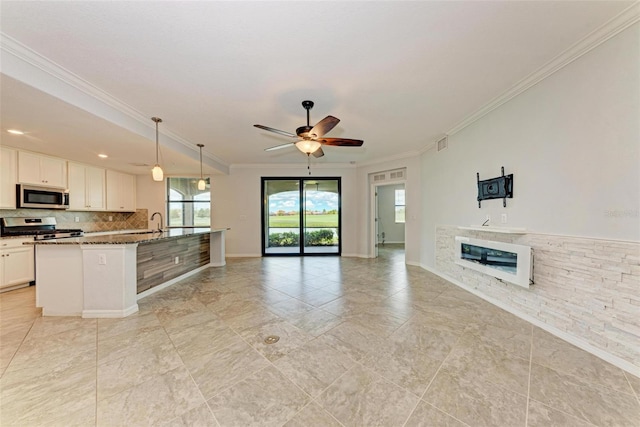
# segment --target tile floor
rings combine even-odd
[[[640,380],[576,348],[421,269],[405,266],[402,251],[386,247],[377,260],[330,257],[230,259],[226,268],[212,268],[140,301],[140,312],[124,319],[43,318],[35,307],[33,287],[0,295],[0,424],[4,426],[282,426],[640,426]],[[268,335],[280,336],[276,344],[263,343]]]

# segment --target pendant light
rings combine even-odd
[[[203,178],[202,153],[202,148],[205,146],[202,144],[196,144],[199,148],[200,156],[200,179],[198,182],[197,186],[198,190],[205,190],[206,186],[206,182]]]
[[[156,161],[155,165],[152,170],[152,176],[154,181],[163,181],[163,171],[159,164],[159,152],[158,129],[158,123],[162,122],[162,119],[157,117],[150,118],[155,122],[156,126]]]

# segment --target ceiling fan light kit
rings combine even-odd
[[[152,170],[152,177],[154,181],[163,181],[163,171],[159,164],[159,149],[158,128],[158,124],[163,121],[161,118],[155,117],[150,118],[155,122],[156,130],[156,161],[155,165]]]
[[[321,146],[322,145],[319,141],[308,139],[310,140],[302,140],[295,143],[295,146],[302,152],[308,155],[313,153],[317,151]]]
[[[271,151],[295,145],[299,150],[308,156],[312,154],[316,157],[323,157],[322,145],[341,146],[349,146],[353,147],[362,146],[364,141],[355,139],[337,138],[323,138],[323,136],[334,128],[341,121],[333,116],[328,116],[319,122],[314,126],[310,126],[310,110],[314,105],[314,101],[306,100],[301,103],[306,112],[307,118],[307,125],[296,128],[296,134],[257,124],[253,125],[258,128],[292,138],[298,138],[298,141],[283,144],[265,149],[265,151]]]

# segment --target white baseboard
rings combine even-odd
[[[344,251],[341,255],[341,257],[345,257],[360,258],[367,258],[367,256],[365,255],[360,254],[356,253],[344,253]]]
[[[255,254],[256,253],[242,254],[231,254],[227,253],[226,256],[226,257],[231,258],[249,258],[262,257],[262,255],[261,253]]]
[[[31,286],[29,285],[31,284],[27,282],[27,283],[20,284],[8,287],[2,288],[0,291],[0,293],[8,292],[9,291],[16,290],[22,288]]]
[[[136,304],[124,310],[82,310],[82,318],[121,318],[126,317],[138,311],[138,305]]]
[[[580,338],[552,326],[544,322],[490,297],[479,292],[475,289],[468,286],[449,276],[423,264],[415,264],[426,270],[473,294],[498,307],[522,319],[583,350],[637,377],[640,377],[640,367],[637,366],[621,358],[594,346]]]

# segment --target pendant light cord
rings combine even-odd
[[[152,121],[156,122],[155,123],[156,129],[156,165],[159,165],[159,135],[158,124],[163,121],[162,120],[161,118],[157,117],[152,117]]]
[[[199,146],[200,154],[200,170],[201,174],[200,179],[203,180],[203,173],[202,156],[202,148],[205,146],[202,144],[197,144],[198,148]]]

